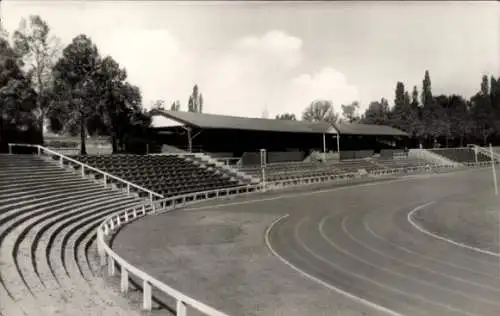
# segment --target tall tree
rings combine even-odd
[[[462,97],[458,95],[451,95],[449,98],[449,103],[448,112],[450,131],[451,137],[459,141],[455,144],[462,147],[466,144],[463,143],[467,136],[471,134],[473,126],[469,112],[467,101]]]
[[[389,105],[386,99],[383,98],[379,101],[372,101],[369,105],[363,116],[362,115],[361,123],[367,124],[388,125],[390,124],[390,110]]]
[[[336,124],[339,118],[338,115],[334,110],[332,102],[328,100],[316,100],[311,103],[302,113],[302,119],[309,122],[321,122],[319,121],[327,122],[331,124]]]
[[[35,122],[33,112],[37,96],[35,91],[31,88],[30,79],[26,78],[22,70],[23,63],[9,43],[6,38],[0,38],[0,147],[6,146],[7,142],[13,140],[21,132],[25,132],[32,129]],[[35,142],[32,138],[28,142]]]
[[[359,101],[355,101],[347,105],[341,105],[342,110],[342,114],[345,120],[350,123],[354,123],[360,120],[360,117],[357,112],[359,108]]]
[[[192,93],[190,96],[188,102],[188,111],[191,112],[195,112],[202,113],[203,105],[203,97],[201,93],[199,91],[198,85],[194,85]]]
[[[173,111],[180,111],[180,104],[179,100],[174,101],[171,105],[170,110]]]
[[[480,89],[478,93],[471,98],[471,114],[474,121],[476,133],[476,137],[482,139],[483,145],[487,145],[489,137],[494,133],[495,127],[494,109],[491,102],[488,78],[485,74],[482,78]]]
[[[122,145],[124,133],[128,125],[128,109],[136,105],[140,107],[142,97],[139,88],[132,85],[126,82],[127,74],[112,57],[108,56],[101,60],[94,76],[97,88],[99,111],[110,136],[114,153],[124,150]]]
[[[443,112],[441,106],[435,99],[432,94],[432,91],[430,75],[428,70],[426,70],[422,84],[421,100],[422,104],[422,108],[420,114],[421,126],[420,131],[422,138],[428,141],[432,141],[436,142],[438,138],[446,133],[447,127],[445,123],[439,118],[443,116]]]
[[[53,114],[58,113],[57,120],[65,127],[71,126],[75,122],[79,122],[78,129],[80,133],[81,145],[81,154],[86,155],[86,126],[87,118],[91,116],[98,111],[100,104],[98,87],[96,85],[96,76],[99,70],[101,63],[101,59],[97,48],[92,42],[90,38],[82,34],[75,37],[70,44],[65,47],[62,53],[62,57],[57,61],[54,67],[54,96],[57,102]],[[51,119],[54,120],[54,114]]]
[[[18,29],[14,32],[13,37],[14,48],[20,55],[24,62],[26,75],[31,81],[33,87],[37,94],[36,107],[36,115],[41,136],[42,144],[43,142],[43,137],[44,121],[50,105],[50,92],[52,80],[52,69],[60,52],[59,39],[50,34],[50,29],[46,21],[37,15],[32,15],[27,19],[22,19]]]
[[[156,100],[152,102],[151,107],[153,109],[157,109],[164,110],[165,108],[165,104],[167,103],[163,100]]]
[[[492,75],[490,78],[490,100],[493,113],[494,121],[494,125],[495,129],[496,137],[500,137],[500,77],[496,80]]]
[[[433,101],[432,92],[431,82],[430,75],[428,70],[426,70],[424,76],[423,82],[422,83],[422,87],[421,102],[423,107],[430,105]]]
[[[275,119],[280,120],[296,120],[296,118],[295,114],[291,113],[282,113],[284,114],[280,114],[276,115]]]

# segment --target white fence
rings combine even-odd
[[[147,205],[132,208],[115,214],[107,218],[97,229],[97,241],[98,251],[101,262],[101,266],[107,266],[108,274],[111,276],[115,275],[115,267],[119,267],[121,280],[120,285],[122,293],[126,294],[128,290],[130,276],[135,276],[142,280],[143,296],[143,309],[147,310],[151,310],[152,306],[152,289],[155,288],[168,295],[176,300],[176,316],[187,316],[187,305],[209,316],[228,316],[223,313],[178,291],[154,278],[145,272],[135,267],[127,262],[112,250],[106,242],[106,237],[110,237],[117,228],[129,222],[150,214],[155,214],[159,211],[169,211],[176,208],[204,201],[225,198],[244,193],[256,192],[260,190],[260,185],[249,186],[222,189],[195,193],[154,201]]]

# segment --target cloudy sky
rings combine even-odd
[[[184,110],[193,85],[197,83],[205,98],[204,113],[259,117],[266,107],[270,116],[285,112],[299,114],[314,99],[331,99],[339,112],[341,103],[359,100],[364,109],[370,101],[385,97],[392,103],[396,81],[402,81],[410,90],[413,85],[420,86],[426,68],[430,71],[434,93],[460,93],[467,97],[478,90],[482,74],[500,75],[500,5],[495,2],[368,2],[281,2],[277,3],[255,2],[211,2],[83,1],[72,2],[68,0],[51,1],[3,0],[1,13],[4,26],[10,33],[16,29],[22,17],[37,13],[49,23],[55,35],[65,44],[78,34],[84,33],[91,37],[103,55],[110,54],[128,71],[129,81],[141,87],[146,107],[152,100],[163,99],[169,103],[179,99]]]

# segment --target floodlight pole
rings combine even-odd
[[[492,168],[493,179],[495,192],[495,195],[498,195],[498,193],[497,179],[496,175],[495,162],[493,150],[492,144],[490,143],[489,145],[490,153]]]
[[[261,166],[262,180],[261,179],[262,187],[262,191],[265,192],[266,192],[266,180],[265,176],[266,158],[266,149],[260,149]]]

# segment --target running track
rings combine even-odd
[[[230,213],[252,213],[273,214],[277,220],[268,228],[265,238],[268,247],[283,263],[284,269],[290,268],[325,287],[325,291],[334,291],[343,294],[347,299],[364,306],[360,310],[372,310],[366,315],[423,315],[430,316],[453,315],[500,315],[500,258],[498,254],[481,252],[426,233],[425,226],[413,226],[408,215],[425,209],[427,205],[433,204],[433,208],[439,210],[439,203],[459,196],[464,197],[488,191],[493,194],[491,170],[483,169],[418,178],[391,180],[386,182],[303,191],[286,191],[237,198],[232,201],[211,201],[180,211],[176,217],[190,210],[217,210]],[[127,229],[119,234],[126,246],[119,249],[138,265],[144,261],[157,262],[158,257],[169,255],[168,251],[160,252],[166,228],[173,229],[168,234],[179,234],[171,224],[172,218],[170,214],[148,218],[130,224],[134,229],[127,234]],[[148,238],[155,252],[142,251],[139,259],[135,254],[140,249],[144,249],[144,243],[136,234],[141,231],[147,231],[151,234],[159,234],[157,238]],[[156,268],[150,265],[148,271],[162,280],[163,267]],[[231,315],[231,308],[224,309],[224,299],[218,304],[209,300],[207,304],[214,304]],[[266,296],[258,297],[264,301]]]
[[[471,194],[492,190],[491,172],[487,170],[442,175],[433,178],[387,183],[353,189],[339,190],[300,197],[300,203],[305,209],[293,209],[280,217],[268,231],[267,241],[272,251],[287,265],[331,290],[340,292],[360,303],[391,315],[500,315],[500,258],[495,253],[490,254],[464,247],[428,234],[412,224],[410,213],[424,208],[431,203],[438,203],[444,199],[451,199],[457,195]],[[292,203],[290,199],[282,199],[281,204]],[[296,204],[298,199],[292,198]]]

